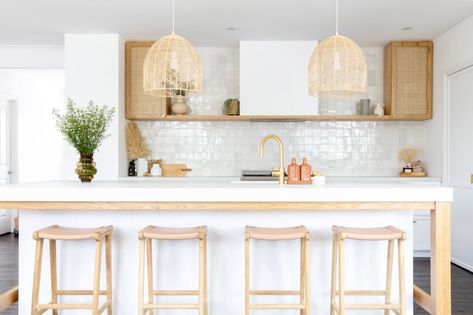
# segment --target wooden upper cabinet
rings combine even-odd
[[[143,89],[143,67],[144,59],[148,50],[154,42],[126,42],[125,47],[125,117],[130,120],[148,120],[159,119],[165,117],[167,113],[169,99],[164,97],[157,97],[144,94]]]
[[[405,120],[426,120],[432,118],[432,93],[433,43],[430,41],[394,41],[387,45],[384,52],[384,99],[386,114],[390,114],[394,119]]]

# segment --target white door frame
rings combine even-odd
[[[451,112],[450,95],[450,79],[467,71],[473,71],[473,60],[461,66],[455,68],[448,72],[444,73],[443,78],[443,173],[442,171],[443,178],[442,182],[445,185],[455,188],[472,190],[473,187],[467,186],[454,186],[451,184],[450,177],[450,129],[451,126],[450,121]],[[451,259],[452,262],[461,267],[473,272],[473,270],[471,266],[459,260],[452,256]]]
[[[17,141],[17,102],[15,98],[8,95],[0,94],[0,97],[7,101],[7,123],[8,125],[6,139],[7,137],[7,148],[8,154],[6,158],[9,172],[7,180],[7,184],[14,184],[18,182],[18,164]],[[7,210],[7,217],[2,220],[7,220],[9,227],[11,233],[15,228],[15,218],[17,215],[17,210]],[[2,233],[7,232],[7,231],[3,229],[5,227],[5,223],[2,223]]]
[[[17,136],[17,107],[18,103],[16,99],[12,96],[0,93],[0,98],[5,99],[8,103],[8,109],[7,107],[8,115],[8,127],[7,136],[8,150],[7,163],[9,167],[9,175],[8,183],[13,184],[18,183],[18,159]]]
[[[466,70],[473,70],[473,60],[472,60],[460,66],[458,66],[448,71],[443,74],[443,162],[442,181],[445,185],[450,186],[450,172],[449,168],[450,154],[450,145],[449,141],[450,131],[450,90],[449,80],[450,78],[459,74]]]

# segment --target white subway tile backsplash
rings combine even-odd
[[[153,157],[163,159],[165,163],[185,163],[192,169],[191,176],[239,176],[242,169],[269,169],[278,165],[278,148],[275,143],[268,143],[264,158],[259,157],[259,142],[262,137],[270,133],[278,134],[284,142],[286,151],[285,163],[289,165],[290,157],[295,156],[300,161],[304,155],[308,157],[312,165],[323,174],[334,176],[393,176],[398,173],[401,165],[398,159],[399,150],[407,146],[421,149],[424,143],[425,135],[423,124],[416,122],[398,122],[389,122],[140,122],[139,125],[153,151]]]

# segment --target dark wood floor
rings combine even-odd
[[[452,269],[452,315],[473,315],[473,273],[472,273],[452,264],[451,271]],[[430,292],[430,259],[426,258],[416,258],[414,261],[414,281],[418,286],[427,292]],[[415,310],[415,315],[429,314],[416,305]]]
[[[452,315],[473,315],[473,274],[455,265],[452,265]],[[11,234],[0,236],[0,292],[3,292],[17,285],[18,273],[18,237]],[[429,264],[430,262],[428,258],[416,258],[414,261],[414,278],[416,284],[427,292],[430,292],[430,279]],[[15,304],[9,310],[2,312],[2,315],[19,315]],[[429,314],[416,305],[414,313],[416,315]]]
[[[0,294],[18,285],[18,237],[13,234],[9,234],[0,236]],[[18,315],[17,305],[13,305],[13,306],[1,313],[3,315]]]

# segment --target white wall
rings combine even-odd
[[[459,70],[465,66],[473,64],[473,16],[467,19],[439,37],[434,42],[434,72],[433,119],[427,122],[428,126],[429,139],[429,161],[429,167],[431,174],[437,176],[446,175],[446,170],[444,166],[444,158],[445,154],[444,145],[446,140],[444,132],[446,127],[445,123],[446,115],[446,92],[445,85],[446,75]],[[471,249],[473,242],[472,236],[464,222],[471,222],[471,202],[473,199],[473,191],[468,187],[455,186],[454,191],[454,201],[452,205],[452,261],[470,270],[473,270],[472,261],[467,249]],[[463,136],[468,137],[468,132]],[[465,170],[466,176],[468,175],[467,170]],[[446,184],[452,185],[455,183],[448,183]],[[471,106],[471,104],[466,104],[466,106]],[[461,110],[457,108],[456,111]]]
[[[62,108],[64,103],[64,71],[59,69],[53,70],[29,69],[0,69],[0,94],[7,95],[16,100],[17,112],[17,122],[18,178],[19,183],[46,180],[57,180],[63,178],[63,150],[64,142],[56,129],[52,114],[53,108]]]
[[[108,131],[110,137],[105,140],[94,157],[97,164],[98,172],[95,179],[114,179],[127,173],[123,132],[124,117],[123,113],[124,101],[124,88],[123,84],[124,76],[124,40],[117,34],[65,34],[65,57],[66,97],[72,99],[78,104],[85,104],[92,100],[98,104],[114,107],[117,113]],[[65,149],[65,160],[64,171],[67,179],[76,179],[74,171],[78,156],[74,149],[69,146]]]
[[[56,45],[52,46],[24,45],[4,45],[0,47],[0,68],[19,69],[62,69],[64,66],[64,50],[63,46]]]
[[[51,113],[53,108],[62,108],[64,96],[64,47],[59,45],[0,45],[0,93],[15,101],[13,103],[17,112],[17,165],[18,171],[17,178],[18,182],[49,180],[63,178],[63,148],[64,143],[55,128]]]
[[[241,102],[240,111],[241,115],[318,115],[317,98],[308,95],[307,67],[312,53],[317,45],[317,41],[240,41],[240,96]]]
[[[445,75],[469,63],[473,63],[473,16],[471,16],[436,39],[434,40],[433,103],[433,119],[426,122],[429,137],[427,138],[428,144],[426,147],[426,161],[430,176],[443,176],[443,130],[444,108],[444,75]]]

